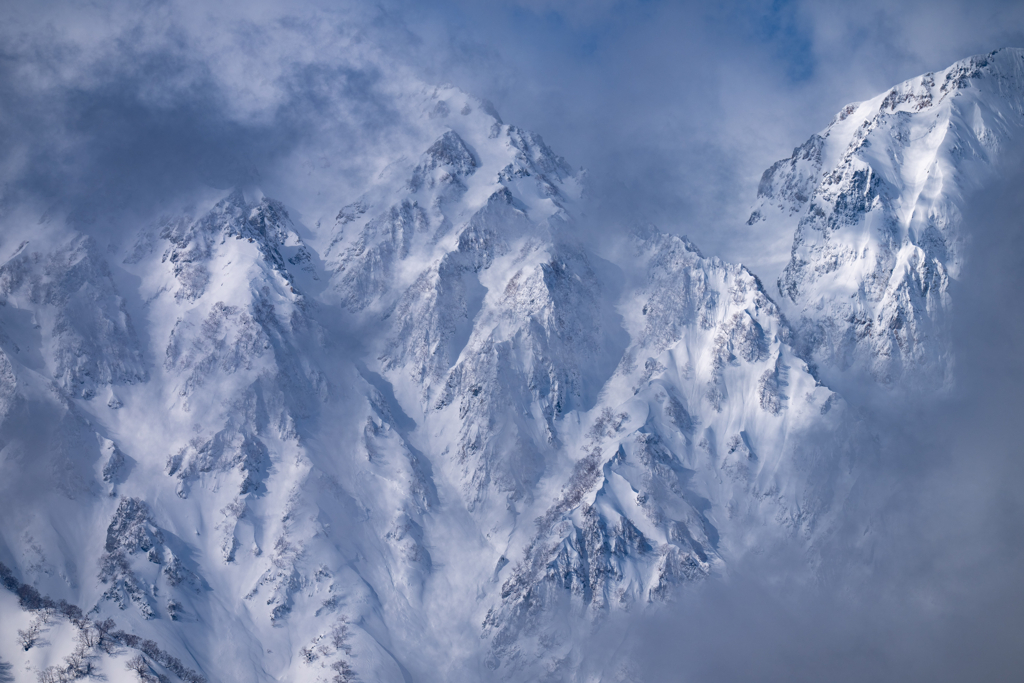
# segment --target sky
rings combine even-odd
[[[0,217],[23,210],[66,212],[73,225],[111,236],[202,188],[226,189],[243,182],[292,189],[302,185],[301,163],[328,164],[334,171],[324,176],[339,197],[358,188],[360,168],[382,165],[404,149],[405,133],[390,98],[405,82],[450,83],[493,103],[506,121],[537,132],[574,166],[586,168],[594,202],[589,229],[600,239],[639,219],[688,235],[707,253],[750,264],[758,272],[758,242],[745,225],[762,171],[826,125],[844,104],[872,97],[900,81],[1000,47],[1024,47],[1024,2],[674,2],[651,0],[511,0],[501,2],[382,0],[378,3],[173,1],[68,3],[6,2],[0,33]],[[888,429],[878,476],[888,497],[861,501],[886,529],[870,594],[848,592],[855,579],[840,571],[832,584],[812,586],[784,554],[771,559],[782,582],[766,581],[763,564],[737,568],[729,583],[710,586],[674,613],[637,630],[646,680],[669,680],[683,669],[699,680],[998,680],[1020,664],[1021,553],[1020,446],[1014,427],[1024,409],[1019,341],[1024,332],[1017,293],[1022,288],[1019,171],[991,192],[972,222],[987,227],[972,247],[983,265],[965,273],[956,345],[965,381],[958,395]],[[0,234],[0,256],[14,246]],[[330,160],[314,153],[324,147],[334,151]]]

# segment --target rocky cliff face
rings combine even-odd
[[[0,562],[23,607],[38,612],[45,596],[82,607],[82,624],[121,623],[110,662],[140,647],[156,673],[223,680],[397,680],[569,678],[580,665],[581,645],[609,613],[650,609],[693,581],[728,570],[729,561],[782,538],[799,539],[812,552],[855,482],[857,459],[874,446],[827,378],[851,368],[889,384],[947,385],[953,368],[945,343],[948,282],[958,273],[965,230],[956,222],[962,194],[1020,125],[1021,52],[1003,51],[900,86],[868,103],[849,107],[823,132],[766,172],[751,223],[758,229],[797,230],[778,301],[747,268],[704,255],[688,240],[642,224],[623,231],[616,249],[597,252],[587,240],[583,178],[537,136],[502,122],[490,107],[454,89],[428,89],[409,97],[410,130],[424,131],[418,150],[369,178],[360,197],[338,197],[332,220],[306,225],[298,209],[251,188],[238,189],[146,226],[123,249],[103,252],[77,232],[2,247],[0,327]]]

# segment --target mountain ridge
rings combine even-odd
[[[657,609],[692,582],[728,574],[730,561],[796,538],[811,565],[857,482],[858,463],[878,448],[869,427],[833,386],[861,369],[840,363],[817,330],[849,323],[843,290],[832,297],[813,261],[838,239],[892,211],[865,150],[910,149],[910,136],[871,146],[876,137],[967,93],[979,79],[1024,73],[1024,51],[1006,51],[906,83],[836,118],[829,130],[854,129],[846,157],[830,147],[841,132],[817,135],[765,173],[750,228],[797,236],[778,302],[748,268],[703,255],[690,240],[638,223],[622,236],[613,254],[587,243],[583,177],[535,135],[503,122],[492,107],[453,88],[424,89],[409,128],[423,131],[419,154],[391,162],[354,198],[340,199],[332,225],[303,226],[297,211],[251,187],[230,191],[142,228],[131,244],[103,255],[92,240],[67,226],[63,238],[32,238],[0,267],[0,425],[4,502],[0,542],[5,582],[83,606],[90,630],[111,617],[211,680],[426,680],[468,677],[573,679],[582,670],[619,666],[611,651],[584,662],[583,644],[613,615]],[[899,361],[902,373],[944,386],[953,366],[942,354],[947,281],[959,262],[911,239],[899,247],[930,254],[939,277],[937,307],[898,301],[897,314],[932,326],[916,346],[931,364]],[[21,628],[38,618],[59,634],[65,622],[3,596]],[[133,647],[120,635],[122,648],[101,659],[112,678]],[[40,671],[50,664],[52,647],[33,646],[24,660]],[[866,333],[843,352],[859,359],[862,346],[887,342]],[[955,244],[960,228],[949,222],[942,244]],[[150,652],[152,670],[178,674]],[[891,127],[853,125],[872,116]],[[210,633],[231,633],[230,642],[212,643]]]

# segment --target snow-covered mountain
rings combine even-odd
[[[844,106],[829,126],[765,171],[758,189],[758,203],[747,223],[777,235],[795,230],[791,259],[778,283],[782,306],[797,328],[801,353],[820,367],[824,378],[841,382],[842,375],[868,376],[884,386],[924,391],[952,388],[955,378],[949,331],[950,281],[958,278],[963,265],[965,241],[971,236],[961,223],[965,202],[995,174],[1014,140],[1019,140],[1024,119],[1024,51],[1005,49],[963,60],[944,70],[907,81],[868,101]]]
[[[750,551],[796,537],[811,551],[834,523],[872,439],[843,399],[815,373],[865,367],[881,380],[949,384],[954,370],[944,341],[947,279],[956,275],[964,232],[956,221],[971,184],[996,163],[999,144],[1021,125],[1023,52],[1007,50],[907,83],[865,104],[846,108],[828,130],[765,173],[752,224],[796,236],[792,261],[780,284],[794,329],[760,280],[744,267],[705,256],[688,240],[639,223],[598,245],[587,228],[585,178],[534,134],[504,123],[491,106],[450,87],[407,92],[403,103],[417,151],[369,172],[359,196],[338,197],[329,219],[251,186],[196,198],[188,209],[153,220],[122,246],[101,247],[94,232],[8,213],[0,250],[0,578],[12,592],[0,592],[0,651],[21,676],[101,668],[110,680],[132,680],[123,663],[141,653],[152,674],[185,680],[578,680],[588,671],[616,670],[614,650],[584,657],[584,645],[610,614],[649,609]],[[73,663],[75,631],[91,634]],[[37,641],[16,649],[18,629]]]

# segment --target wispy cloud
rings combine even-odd
[[[401,137],[395,93],[408,89],[412,73],[381,47],[408,37],[402,24],[374,7],[322,10],[314,6],[295,7],[273,4],[204,6],[172,1],[60,7],[19,8],[1,31],[4,45],[0,65],[0,131],[7,144],[0,166],[0,182],[8,205],[29,201],[57,207],[89,222],[102,210],[108,220],[121,211],[141,218],[205,185],[220,188],[262,180],[272,185],[276,174],[303,149],[329,150],[339,174],[364,172],[381,158],[395,155],[394,137]]]

